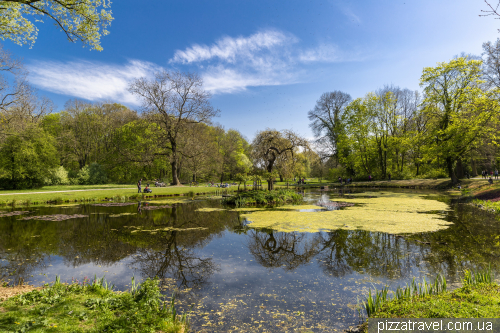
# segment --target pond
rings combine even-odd
[[[181,199],[115,204],[18,207],[0,212],[0,280],[39,285],[54,281],[57,274],[66,282],[104,276],[121,291],[130,287],[132,275],[138,280],[158,276],[166,296],[176,292],[176,303],[179,311],[190,311],[192,330],[196,332],[330,332],[358,324],[360,319],[355,305],[364,298],[370,288],[389,285],[392,290],[413,280],[432,279],[438,274],[446,276],[449,286],[457,286],[464,270],[484,267],[491,263],[492,270],[497,272],[500,262],[500,223],[492,214],[464,204],[455,203],[451,198],[437,192],[393,191],[346,193],[336,190],[304,192],[305,205],[272,209],[233,209],[223,206],[220,200],[207,199],[199,200]]]

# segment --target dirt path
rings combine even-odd
[[[5,195],[14,195],[33,194],[42,194],[59,193],[78,192],[90,191],[109,190],[126,190],[137,189],[135,188],[111,188],[107,189],[97,189],[79,190],[75,190],[57,191],[37,192],[30,192],[18,193],[14,193],[0,194],[0,196]]]

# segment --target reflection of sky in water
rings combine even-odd
[[[192,304],[191,319],[193,331],[202,332],[259,331],[265,330],[277,332],[307,328],[315,332],[331,332],[358,323],[358,315],[354,306],[370,288],[382,286],[387,283],[392,289],[409,282],[413,278],[432,277],[443,271],[451,284],[460,279],[459,273],[465,269],[490,262],[497,270],[499,251],[494,240],[500,233],[499,224],[492,216],[467,206],[459,205],[447,217],[453,221],[461,221],[449,229],[433,233],[413,235],[406,238],[385,234],[343,230],[310,234],[274,232],[270,230],[255,230],[243,225],[236,212],[194,212],[201,207],[221,207],[217,201],[199,202],[178,206],[174,209],[145,212],[140,216],[135,215],[111,218],[106,214],[133,213],[137,207],[121,207],[39,208],[35,214],[87,214],[90,218],[57,222],[20,221],[15,217],[0,219],[0,278],[17,281],[20,277],[36,285],[54,281],[56,275],[60,275],[63,281],[104,276],[120,290],[128,289],[132,275],[139,280],[157,275],[161,277],[165,295],[178,292],[177,301],[181,310],[188,310]],[[174,231],[152,234],[146,232],[130,233],[129,225],[158,230],[163,227],[188,228],[202,228],[194,231]],[[335,191],[306,193],[306,205],[338,195]]]

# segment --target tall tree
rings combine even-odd
[[[66,34],[67,39],[71,42],[81,41],[92,49],[101,51],[100,38],[110,33],[107,29],[113,19],[110,7],[112,2],[108,0],[2,0],[0,3],[0,39],[4,40],[8,39],[20,45],[27,44],[33,45],[37,37],[38,31],[37,27],[32,23],[48,18],[52,20],[56,26]],[[28,18],[29,17],[36,17],[33,21]]]
[[[420,83],[424,88],[426,97],[424,101],[426,105],[425,111],[429,116],[432,129],[429,133],[433,143],[429,151],[432,156],[438,157],[445,161],[446,166],[449,176],[455,184],[458,180],[454,172],[454,164],[473,148],[477,141],[495,134],[492,122],[496,122],[500,114],[500,110],[496,97],[498,89],[486,91],[480,88],[484,82],[481,78],[481,68],[482,62],[464,57],[460,57],[447,62],[440,63],[435,67],[424,68]]]
[[[143,78],[137,79],[130,84],[129,91],[141,98],[145,113],[155,118],[162,129],[165,137],[169,143],[168,149],[170,150],[170,161],[172,169],[172,185],[180,185],[178,170],[180,158],[182,154],[182,147],[179,147],[180,139],[181,134],[190,123],[206,123],[210,122],[211,118],[219,114],[219,110],[214,110],[209,101],[211,96],[207,91],[203,90],[203,80],[196,74],[171,71],[162,71],[156,73],[154,79]]]
[[[352,99],[349,94],[339,91],[335,91],[331,92],[323,93],[320,98],[316,103],[314,109],[308,112],[308,117],[311,122],[310,125],[316,138],[321,141],[327,142],[331,150],[331,156],[335,158],[335,163],[338,164],[339,160],[339,138],[343,131],[343,125],[341,120],[343,116],[345,108],[351,101]]]

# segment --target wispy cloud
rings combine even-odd
[[[127,91],[128,84],[135,78],[151,76],[160,67],[150,63],[136,60],[132,60],[123,65],[113,65],[84,61],[74,61],[65,63],[52,61],[38,61],[33,63],[29,66],[30,74],[30,82],[45,90],[95,101],[100,100],[114,100],[129,104],[138,105],[140,104],[139,100]]]
[[[203,45],[195,44],[183,50],[177,50],[168,63],[196,66],[202,73],[206,89],[216,93],[231,93],[241,91],[253,86],[280,85],[298,82],[305,66],[315,62],[335,62],[341,60],[340,54],[335,46],[330,44],[320,44],[316,48],[304,49],[300,48],[300,40],[292,34],[272,29],[257,32],[249,36],[230,37],[226,36],[209,45]]]
[[[259,32],[248,37],[239,37],[235,38],[227,36],[220,39],[210,46],[195,44],[183,51],[179,50],[175,52],[174,57],[169,61],[172,63],[181,63],[186,64],[208,60],[217,59],[232,63],[236,62],[238,57],[251,57],[257,52],[264,50],[270,50],[277,47],[294,43],[298,41],[293,35],[284,33],[276,30],[268,30]]]
[[[232,37],[226,36],[209,45],[195,44],[183,50],[177,50],[169,61],[172,66],[187,66],[189,70],[198,71],[203,77],[205,88],[213,93],[233,93],[245,90],[249,87],[284,85],[308,80],[306,73],[314,63],[328,63],[342,61],[348,58],[342,54],[334,44],[321,44],[316,47],[304,49],[300,47],[300,40],[292,34],[273,29],[269,29],[247,36]],[[127,87],[132,80],[142,77],[153,77],[154,72],[162,69],[159,65],[137,60],[131,60],[123,65],[83,61],[60,62],[54,61],[36,61],[29,66],[31,82],[44,90],[94,101],[103,100],[113,100],[132,105],[140,105],[138,98],[128,92]]]

